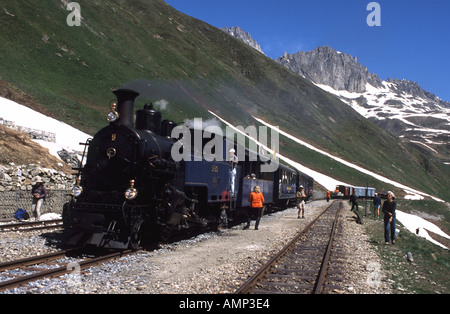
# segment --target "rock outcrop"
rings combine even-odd
[[[221,30],[234,37],[242,41],[253,48],[264,54],[264,53],[260,46],[251,36],[251,35],[239,27],[233,27],[227,28],[229,27],[222,27]]]
[[[74,180],[72,176],[68,175],[61,171],[41,167],[33,164],[27,165],[22,165],[18,166],[13,164],[5,165],[0,166],[0,192],[7,191],[16,191],[25,190],[30,191],[35,182],[39,178],[43,181],[47,189],[52,190],[70,190],[73,186]]]
[[[327,46],[314,49],[314,50],[305,52],[301,51],[295,54],[285,54],[281,57],[274,60],[294,72],[306,78],[315,83],[329,86],[336,90],[345,90],[351,92],[356,92],[360,93],[366,91],[366,84],[369,83],[375,87],[382,87],[382,80],[375,74],[370,74],[367,68],[358,63],[357,58],[350,55],[339,52]]]

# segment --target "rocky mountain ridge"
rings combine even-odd
[[[375,74],[369,73],[368,69],[357,62],[357,58],[350,55],[339,52],[327,46],[323,46],[307,52],[300,51],[295,54],[285,54],[274,61],[276,61],[292,71],[304,77],[317,84],[321,84],[329,86],[337,90],[346,90],[350,92],[365,92],[367,82],[376,87],[381,87],[382,83],[381,79]]]
[[[423,89],[418,83],[404,79],[388,78],[385,82],[358,62],[357,58],[334,49],[328,46],[315,48],[311,51],[300,51],[294,54],[285,54],[274,60],[292,71],[309,80],[318,86],[336,96],[361,114],[392,134],[402,138],[416,146],[424,153],[446,162],[450,162],[450,151],[448,145],[450,138],[450,103]],[[256,42],[247,32],[245,42]],[[229,32],[233,36],[237,35],[233,32]]]
[[[264,53],[260,46],[252,37],[249,33],[244,31],[242,28],[238,27],[222,27],[221,30],[230,35],[242,41],[263,54],[265,54]]]
[[[274,61],[276,61],[292,71],[308,79],[316,84],[327,85],[338,91],[347,91],[353,93],[363,93],[367,91],[367,83],[376,88],[384,88],[383,81],[374,73],[370,73],[369,70],[358,62],[357,58],[334,49],[328,46],[323,46],[307,52],[300,51],[295,54],[285,54]],[[446,107],[450,108],[450,103],[442,100],[434,94],[426,91],[416,82],[410,81],[406,79],[394,79],[388,78],[386,82],[391,83],[390,88],[394,93],[399,94],[403,93],[435,103],[441,107]]]
[[[308,52],[299,52],[293,55],[285,54],[276,61],[298,74],[308,79],[321,88],[335,95],[365,117],[371,120],[394,135],[414,144],[424,153],[447,162],[450,160],[450,153],[448,145],[450,137],[450,103],[442,100],[435,95],[424,90],[418,83],[404,79],[400,80],[396,78],[383,81],[375,74],[369,72],[367,68],[358,63],[357,58],[326,46],[317,48]]]

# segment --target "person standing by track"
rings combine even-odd
[[[235,185],[236,175],[237,173],[236,168],[238,164],[238,158],[235,154],[235,150],[233,149],[232,148],[229,152],[230,156],[229,158],[231,171],[230,174],[230,194],[231,198],[234,198],[235,196]]]
[[[32,188],[31,192],[33,196],[32,204],[31,209],[32,213],[34,213],[37,222],[38,221],[40,220],[40,210],[47,195],[47,191],[41,178],[36,179],[36,183]]]
[[[250,202],[251,206],[251,207],[250,211],[248,215],[248,220],[247,225],[243,228],[245,229],[249,229],[251,220],[252,213],[253,214],[257,215],[256,216],[255,230],[258,230],[259,225],[262,213],[264,200],[264,197],[260,190],[260,186],[255,186],[252,193],[250,195],[248,201]]]
[[[393,192],[389,191],[387,194],[387,199],[388,200],[384,201],[382,211],[384,215],[384,228],[385,244],[388,245],[390,244],[390,240],[392,240],[392,244],[395,244],[395,239],[396,217],[396,208],[397,204],[395,201],[395,196]]]
[[[354,191],[353,191],[350,197],[350,201],[352,204],[351,210],[352,212],[355,207],[357,213],[358,209],[358,205],[357,198]]]
[[[373,200],[374,208],[374,218],[379,217],[380,213],[381,199],[378,195],[378,193],[375,193],[375,196]]]
[[[303,185],[300,185],[299,189],[296,195],[298,212],[298,219],[303,218],[301,219],[305,219],[304,215],[305,207],[306,194],[305,194]],[[301,213],[301,217],[300,215]]]

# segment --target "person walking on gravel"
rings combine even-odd
[[[352,204],[351,210],[352,212],[355,207],[356,211],[358,211],[358,205],[357,198],[354,191],[353,191],[351,196],[350,197],[350,201]]]

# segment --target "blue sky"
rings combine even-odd
[[[377,73],[383,80],[396,77],[418,82],[421,87],[445,100],[450,101],[450,0],[440,0],[421,1],[415,0],[393,0],[377,1],[381,8],[381,26],[368,27],[366,20],[371,11],[367,11],[367,6],[371,1],[365,0],[191,0],[164,0],[170,5],[181,12],[199,19],[219,28],[225,26],[238,26],[250,33],[269,57],[274,58],[281,56],[284,52],[295,53],[300,50],[308,51],[320,46],[328,45],[335,49],[357,57],[359,62],[368,68],[371,73]]]

